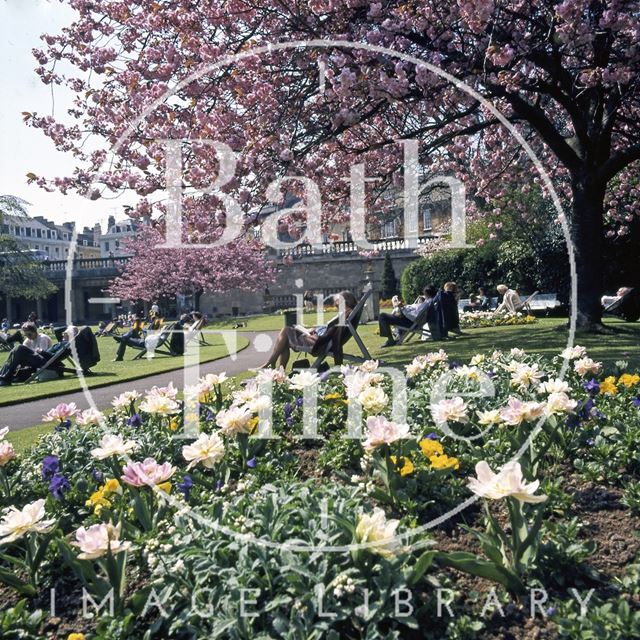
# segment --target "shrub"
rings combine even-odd
[[[452,249],[438,252],[428,257],[417,260],[408,266],[404,271],[401,278],[402,292],[404,301],[411,301],[421,294],[424,287],[429,284],[440,288],[446,281],[455,281],[461,290],[468,293],[475,292],[480,285],[492,290],[498,283],[498,274],[495,245],[470,249]]]

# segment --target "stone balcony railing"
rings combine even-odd
[[[381,240],[370,240],[375,249],[369,251],[361,249],[354,241],[340,241],[324,243],[319,247],[315,248],[308,244],[302,244],[289,249],[285,249],[271,252],[279,257],[303,258],[319,256],[358,255],[369,255],[370,251],[374,251],[381,255],[387,252],[409,252],[414,251],[405,238],[390,238]],[[109,257],[107,258],[83,258],[73,260],[73,269],[74,273],[82,271],[92,271],[96,272],[117,271],[128,261],[129,257]],[[46,272],[59,274],[67,271],[68,265],[68,260],[42,261],[42,267]],[[422,236],[417,239],[418,246],[422,245],[436,236]]]
[[[386,239],[369,241],[374,248],[370,250],[366,250],[359,247],[354,241],[340,241],[325,243],[320,247],[315,248],[308,244],[302,244],[289,249],[282,249],[277,252],[278,256],[283,257],[289,256],[295,258],[300,258],[310,256],[335,255],[367,255],[372,251],[379,253],[404,251],[409,252],[415,250],[415,247],[410,247],[408,241],[404,238],[388,238]],[[417,237],[417,245],[420,246],[435,238],[435,235]]]
[[[114,273],[119,271],[120,267],[128,261],[129,257],[110,257],[106,258],[84,258],[72,260],[72,271],[76,273],[80,271],[102,273],[109,272]],[[49,260],[41,263],[43,269],[48,275],[60,277],[60,275],[66,273],[69,265],[68,260],[59,260],[53,261]]]

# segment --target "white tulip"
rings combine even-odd
[[[196,441],[189,445],[184,446],[182,450],[183,457],[189,462],[187,470],[200,463],[206,468],[212,468],[216,462],[220,461],[224,456],[224,444],[219,435],[215,433],[211,434],[201,433]]]
[[[13,506],[4,510],[2,521],[0,521],[0,545],[12,542],[21,538],[25,535],[31,532],[40,533],[45,533],[49,531],[55,522],[55,519],[45,520],[45,500],[41,499],[26,505],[20,510]]]
[[[121,435],[107,434],[100,439],[100,446],[91,450],[91,455],[95,458],[102,460],[114,456],[127,456],[137,448],[138,444],[133,441],[124,441]]]
[[[356,538],[359,543],[371,545],[367,548],[371,552],[386,557],[394,556],[401,547],[400,541],[395,537],[397,528],[399,525],[399,520],[387,520],[384,511],[379,508],[375,508],[371,514],[362,514],[356,527]]]
[[[520,463],[513,461],[506,464],[497,474],[493,472],[486,461],[481,461],[476,464],[476,478],[469,478],[468,487],[472,492],[481,497],[493,500],[498,500],[511,496],[522,502],[533,503],[541,503],[547,499],[547,495],[534,495],[540,484],[538,480],[526,484],[523,479]]]

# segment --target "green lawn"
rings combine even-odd
[[[490,352],[495,349],[508,350],[514,347],[551,356],[557,354],[566,346],[568,339],[567,320],[558,318],[542,318],[534,325],[496,327],[465,330],[466,336],[447,342],[424,342],[415,338],[407,344],[397,347],[383,349],[379,346],[385,341],[377,335],[377,323],[370,323],[360,327],[359,331],[373,358],[384,360],[388,364],[406,364],[416,355],[442,347],[449,355],[451,360],[466,362],[475,354],[481,352]],[[590,356],[607,364],[612,364],[618,360],[627,360],[631,368],[640,369],[640,322],[627,323],[617,319],[608,318],[604,323],[613,332],[609,335],[576,335],[575,343],[588,347]],[[240,319],[248,325],[241,330],[261,331],[279,329],[285,324],[282,314],[272,314]],[[220,329],[230,329],[237,320],[225,320],[211,326]],[[316,321],[316,313],[304,314],[305,326],[313,326]],[[356,346],[351,340],[344,350],[356,353]],[[325,314],[327,320],[332,314]]]
[[[468,334],[453,341],[436,343],[414,339],[407,344],[398,347],[384,348],[380,346],[384,341],[377,333],[377,323],[372,323],[360,327],[359,331],[373,358],[382,359],[386,364],[399,366],[408,363],[414,356],[443,347],[452,361],[467,362],[475,353],[487,353],[495,349],[508,350],[514,347],[551,356],[559,353],[567,345],[568,331],[562,327],[567,321],[560,319],[541,319],[536,325],[512,326],[464,330]],[[605,323],[613,332],[609,335],[578,336],[575,342],[588,348],[590,356],[610,366],[617,360],[626,360],[629,364],[629,370],[640,370],[640,323],[627,323],[609,318]],[[134,379],[154,373],[180,368],[181,360],[162,356],[152,361],[143,361],[114,363],[110,362],[115,352],[115,340],[100,339],[100,346],[103,359],[96,371],[104,371],[103,375],[88,379],[92,386]],[[30,399],[75,390],[79,387],[76,379],[68,378],[64,380],[27,386],[23,385],[1,390],[12,393],[20,391],[23,395],[22,399]],[[52,429],[51,425],[39,425],[10,433],[6,436],[18,450],[23,450],[33,443],[39,435]],[[277,329],[283,326],[283,319],[281,315],[251,317],[245,330],[263,331]],[[210,360],[226,355],[226,350],[219,337],[213,346],[201,349],[203,361]],[[230,329],[234,321],[224,321],[211,328]],[[238,337],[238,350],[247,346],[248,342],[244,337]],[[306,314],[305,323],[311,326],[315,320],[315,314]],[[350,340],[345,351],[356,353],[355,344]],[[249,377],[249,373],[239,374],[238,379]],[[290,365],[295,361],[295,353],[291,360]]]
[[[24,428],[17,431],[10,431],[5,437],[6,440],[12,443],[17,453],[21,453],[33,445],[40,436],[48,432],[53,431],[55,425],[49,424],[42,424],[31,427]]]
[[[155,374],[183,368],[183,358],[159,355],[151,359],[144,358],[132,361],[133,357],[140,352],[128,348],[123,361],[113,362],[118,344],[115,340],[109,337],[100,337],[98,341],[101,356],[101,360],[92,370],[93,375],[85,377],[88,386],[94,388],[133,380]],[[0,388],[0,406],[64,394],[80,390],[81,386],[79,379],[67,373],[62,379],[29,384],[18,384]],[[205,337],[209,345],[200,347],[200,361],[204,363],[227,356],[229,351],[221,335],[209,334]],[[244,336],[237,336],[236,352],[246,348],[249,342]],[[8,353],[3,351],[0,355],[0,366],[6,360]]]
[[[442,348],[448,353],[450,359],[464,363],[469,361],[474,354],[491,352],[495,349],[506,351],[514,347],[549,356],[557,355],[567,345],[568,332],[565,328],[567,319],[544,318],[532,325],[495,327],[463,330],[467,335],[446,342],[438,342],[422,341],[415,338],[407,344],[389,348],[380,348],[384,340],[377,335],[377,326],[373,324],[364,325],[359,331],[373,358],[383,360],[389,364],[407,364],[415,355]],[[607,319],[605,325],[613,331],[610,335],[576,335],[575,343],[586,347],[590,356],[610,366],[617,360],[627,360],[630,369],[640,369],[640,323],[627,323],[614,319]],[[350,350],[355,353],[353,344],[349,343]]]

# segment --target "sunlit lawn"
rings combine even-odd
[[[532,325],[510,326],[464,330],[465,336],[446,342],[437,342],[425,341],[415,338],[407,344],[389,348],[382,348],[383,339],[377,334],[377,325],[371,324],[362,327],[359,331],[373,358],[384,360],[387,364],[405,364],[418,354],[442,348],[448,353],[450,360],[467,363],[474,354],[491,352],[495,349],[507,351],[515,347],[531,352],[552,356],[558,354],[567,344],[569,332],[565,329],[566,319],[544,318]],[[577,335],[574,343],[585,346],[593,359],[601,361],[606,365],[610,365],[619,360],[627,360],[630,369],[640,369],[640,323],[627,323],[614,319],[607,319],[605,325],[613,330],[611,335]],[[356,353],[354,344],[350,342],[348,351]]]
[[[115,357],[118,344],[112,337],[100,337],[98,342],[101,358],[100,362],[92,370],[92,374],[84,378],[89,387],[94,388],[133,380],[155,374],[183,368],[183,358],[159,354],[150,360],[145,357],[138,360],[132,360],[140,351],[127,348],[123,361],[117,362],[112,361]],[[76,377],[66,373],[63,378],[50,381],[27,384],[15,384],[9,387],[0,387],[0,406],[17,402],[28,401],[81,390],[80,380]],[[209,345],[200,347],[200,362],[203,363],[227,356],[230,351],[240,351],[250,343],[245,337],[238,335],[235,347],[232,341],[228,349],[223,337],[215,334],[209,334],[205,337]],[[0,365],[4,363],[9,353],[3,351],[0,355]]]
[[[417,355],[441,348],[448,352],[450,360],[466,363],[475,353],[486,353],[498,349],[505,351],[515,347],[550,356],[557,354],[566,346],[568,338],[565,319],[542,319],[534,325],[470,329],[465,330],[466,335],[451,341],[437,343],[415,339],[399,347],[381,348],[383,341],[377,333],[377,323],[370,323],[360,327],[359,331],[372,357],[392,366],[403,366]],[[590,356],[603,362],[608,369],[618,360],[627,360],[629,370],[640,370],[640,323],[627,323],[609,318],[605,323],[613,332],[609,335],[579,335],[575,342],[588,348]],[[103,359],[96,369],[97,376],[86,379],[91,386],[110,384],[182,367],[182,359],[162,356],[150,361],[145,359],[131,363],[132,352],[126,361],[117,363],[110,362],[115,354],[115,340],[105,338],[98,341]],[[79,389],[76,378],[67,377],[63,380],[29,385],[20,385],[0,390],[2,394],[14,394],[18,398],[31,399]],[[49,425],[38,425],[10,433],[7,437],[19,451],[26,448],[40,435],[52,429]],[[250,318],[242,331],[266,331],[283,327],[283,317],[279,314]],[[208,341],[214,344],[201,350],[202,361],[216,359],[227,354],[226,348],[219,336],[209,336]],[[225,321],[209,327],[229,330],[234,321]],[[345,347],[346,352],[360,355],[352,339]],[[305,314],[305,325],[312,326],[316,319],[315,314]],[[248,345],[248,340],[238,335],[238,351]],[[290,367],[298,356],[292,353]],[[246,373],[235,377],[241,379],[251,374]],[[8,401],[3,397],[0,403]]]
[[[535,325],[497,327],[465,330],[466,335],[451,341],[441,342],[422,341],[416,338],[404,345],[390,348],[380,348],[384,340],[377,335],[377,323],[369,323],[360,327],[359,332],[372,356],[391,364],[407,364],[415,355],[442,348],[449,354],[451,360],[466,362],[475,354],[481,352],[490,352],[495,349],[508,350],[514,347],[551,356],[560,352],[567,344],[568,339],[567,320],[562,318],[541,318]],[[616,319],[606,318],[605,325],[613,331],[610,335],[578,335],[574,342],[588,348],[590,356],[607,364],[612,364],[618,360],[627,360],[631,368],[640,369],[640,322],[628,323]],[[240,330],[262,331],[279,329],[285,324],[282,314],[272,314],[236,320],[226,320],[210,326],[228,330],[237,321],[248,323]],[[315,313],[304,314],[304,325],[313,326],[317,320]],[[345,347],[345,351],[356,354],[358,348],[351,340]],[[332,316],[325,313],[325,322]],[[292,354],[292,364],[297,356]]]

